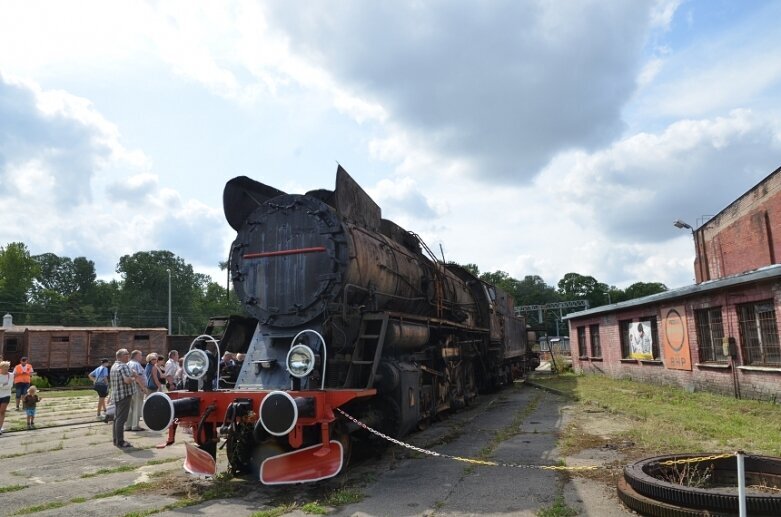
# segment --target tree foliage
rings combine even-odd
[[[38,272],[39,268],[36,262],[31,256],[25,244],[20,242],[9,243],[6,247],[0,247],[0,301],[17,306],[26,304],[32,291],[33,282]]]
[[[94,262],[85,257],[69,258],[50,253],[31,256],[23,243],[13,243],[0,250],[0,311],[13,313],[15,323],[44,325],[168,327],[168,305],[169,271],[171,282],[171,317],[173,330],[177,333],[191,334],[199,333],[205,328],[208,318],[215,315],[239,314],[243,311],[235,296],[205,275],[195,272],[192,266],[169,251],[147,251],[121,257],[116,268],[122,279],[108,281],[98,280]]]

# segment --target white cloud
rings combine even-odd
[[[83,255],[95,260],[101,275],[111,275],[119,256],[143,249],[165,248],[192,259],[196,265],[216,266],[227,246],[221,214],[199,202],[181,199],[177,192],[159,187],[156,174],[143,171],[150,162],[140,151],[125,149],[117,128],[100,115],[88,101],[61,91],[47,91],[30,81],[11,80],[0,75],[0,218],[3,222],[2,242],[23,241],[36,253],[51,252],[68,256]],[[212,248],[214,242],[220,245],[219,249]]]

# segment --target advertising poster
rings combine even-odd
[[[662,327],[663,355],[665,367],[669,369],[692,370],[691,357],[687,333],[685,314],[685,308],[682,306],[663,309]]]
[[[629,330],[630,357],[634,359],[649,360],[653,360],[652,347],[653,342],[652,338],[650,321],[642,321],[644,322],[633,323]]]

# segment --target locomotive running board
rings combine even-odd
[[[333,477],[339,473],[343,465],[343,450],[342,445],[339,441],[331,440],[328,447],[319,444],[268,458],[262,462],[260,470],[260,481],[265,485],[291,484],[317,481]]]
[[[213,477],[216,473],[216,460],[207,452],[190,443],[185,442],[185,459],[183,467],[186,472],[193,475],[205,477]]]

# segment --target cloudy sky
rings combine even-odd
[[[518,278],[534,273],[553,286],[566,272],[577,272],[621,288],[637,281],[657,281],[675,287],[694,283],[692,235],[671,226],[678,217],[697,227],[781,165],[781,3],[769,1],[467,1],[211,2],[49,2],[0,0],[0,245],[22,240],[35,252],[94,259],[101,278],[112,278],[119,256],[143,250],[169,249],[215,279],[234,234],[222,215],[221,193],[226,180],[243,174],[293,194],[333,186],[338,161],[381,205],[384,216],[421,235],[433,250],[442,246],[447,260],[477,264],[482,271],[503,270]]]

